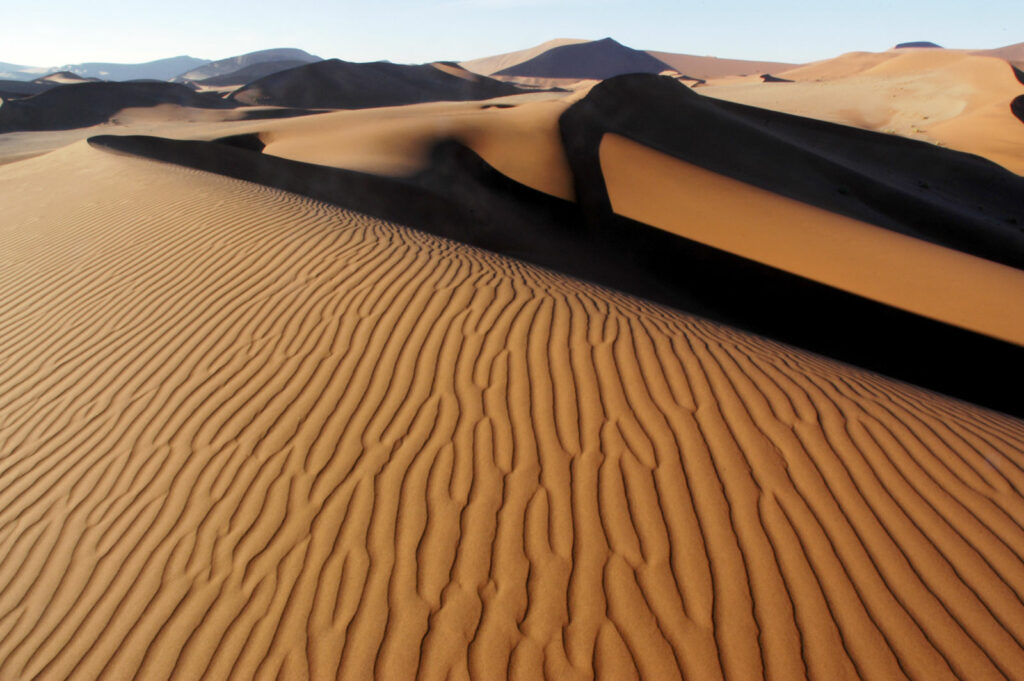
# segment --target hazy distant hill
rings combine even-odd
[[[27,66],[3,62],[0,62],[0,79],[20,81],[31,81],[56,69],[44,67]]]
[[[430,64],[404,65],[385,62],[355,63],[333,59],[300,66],[259,79],[234,92],[232,98],[242,103],[311,108],[332,108],[355,109],[435,101],[458,101],[477,100],[520,93],[522,90],[512,85],[472,73],[454,65],[445,65],[445,69]]]
[[[299,49],[293,48],[275,48],[252,52],[206,63],[187,71],[175,73],[173,79],[177,83],[186,80],[199,81],[230,74],[254,65],[278,62],[293,62],[292,66],[321,61],[321,58]],[[250,78],[249,80],[273,73],[269,71]]]
[[[94,62],[64,65],[52,70],[63,71],[69,71],[86,78],[92,77],[106,80],[121,81],[145,79],[152,80],[167,80],[180,73],[207,63],[209,61],[188,56],[179,56],[143,63],[133,64],[111,63],[100,63]]]

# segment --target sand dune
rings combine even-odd
[[[38,83],[30,81],[0,80],[0,98],[5,99],[20,98],[37,94],[53,87],[52,85]]]
[[[694,78],[704,79],[738,75],[760,74],[766,72],[776,72],[795,68],[795,64],[782,62],[739,60],[655,51],[647,51],[650,55],[665,63],[678,72]]]
[[[1018,302],[1024,299],[1024,272],[828,212],[692,165],[611,133],[603,138],[599,154],[612,208],[620,214],[835,287],[935,319],[1024,346],[1024,315],[1017,314]],[[681,194],[678,187],[687,187],[687,194]]]
[[[983,159],[916,142],[731,103],[698,94],[670,78],[636,75],[606,80],[566,112],[562,119],[563,135],[573,134],[568,157],[579,166],[574,172],[579,179],[598,172],[598,146],[604,132],[617,133],[711,171],[826,210],[1024,270],[1024,180]],[[600,179],[589,178],[585,181],[595,203],[607,202]],[[786,84],[771,84],[764,88],[783,88]]]
[[[493,75],[497,72],[532,59],[553,48],[568,45],[590,42],[582,39],[561,38],[545,42],[532,48],[459,62],[462,67],[472,72],[489,76]]]
[[[427,168],[432,148],[443,139],[455,139],[470,147],[500,172],[527,186],[567,199],[574,197],[573,182],[561,143],[557,120],[573,100],[541,95],[525,95],[496,102],[502,106],[471,103],[432,103],[366,111],[346,111],[274,123],[264,126],[261,136],[266,145],[265,153],[298,161],[397,176],[410,175]]]
[[[1024,127],[1012,112],[1011,102],[1024,93],[1024,87],[1006,61],[992,57],[976,56],[960,51],[928,49],[903,49],[880,53],[855,53],[771,74],[799,82],[774,84],[771,88],[759,87],[760,83],[732,80],[710,81],[701,92],[714,97],[882,132],[893,133],[983,156],[1019,174],[1024,174]]]
[[[258,186],[78,146],[0,169],[6,224],[0,250],[0,427],[0,678],[648,678],[1015,679],[1024,664],[1022,423],[521,263]]]
[[[1024,61],[1024,42],[993,49],[972,51],[972,54],[995,57],[1012,62]]]
[[[465,72],[466,76],[451,74],[451,67],[439,68],[433,65],[404,65],[381,62],[360,64],[331,59],[294,68],[259,79],[236,91],[231,98],[245,104],[265,104],[294,107],[354,109],[400,105],[432,101],[459,101],[485,99],[520,93],[520,89],[513,85]]]
[[[206,87],[242,86],[269,75],[300,66],[309,62],[297,60],[280,60],[274,61],[261,62],[243,67],[235,71],[220,75],[216,75],[193,81],[198,85]]]
[[[99,82],[100,79],[84,77],[69,71],[58,71],[41,77],[31,81],[40,84],[52,84],[56,85],[82,83],[85,82]]]
[[[495,72],[495,76],[573,79],[592,79],[599,80],[630,73],[659,73],[672,68],[647,53],[627,47],[610,38],[600,40],[559,46],[547,50],[533,58]]]
[[[0,132],[56,130],[86,127],[104,122],[120,110],[133,107],[151,107],[163,104],[172,104],[185,107],[216,109],[232,108],[236,104],[214,97],[196,93],[183,85],[157,82],[92,82],[77,84],[61,85],[31,97],[7,102],[0,108]]]

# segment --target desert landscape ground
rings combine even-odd
[[[462,62],[356,63],[283,48],[212,61],[178,58],[145,64],[80,64],[49,70],[0,63],[0,374],[0,679],[103,679],[1024,679],[1024,135],[1024,44],[967,51],[918,46],[846,54],[806,65],[637,50],[610,39],[565,40]]]

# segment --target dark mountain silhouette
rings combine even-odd
[[[627,47],[609,37],[601,40],[552,48],[532,59],[499,71],[494,75],[547,78],[604,79],[630,73],[659,73],[673,68],[645,52]]]
[[[309,62],[293,60],[261,62],[244,67],[232,72],[195,81],[188,81],[198,85],[222,87],[227,86],[242,86],[275,73],[304,65]]]
[[[274,49],[261,50],[205,63],[188,71],[177,74],[172,80],[173,82],[194,81],[202,81],[235,73],[244,68],[260,64],[294,62],[288,68],[303,64],[321,61],[321,58],[299,49],[293,48],[272,48]],[[274,72],[267,71],[250,79],[247,82]]]
[[[88,82],[54,87],[34,96],[5,102],[0,109],[0,133],[19,131],[72,129],[103,123],[120,110],[131,107],[148,107],[166,104],[205,108],[233,108],[234,104],[214,96],[197,93],[183,85],[161,82]]]
[[[243,104],[317,108],[356,109],[434,101],[457,101],[478,100],[520,93],[521,89],[513,85],[471,73],[459,67],[449,65],[448,69],[458,69],[462,74],[456,75],[432,65],[402,65],[385,62],[355,63],[332,59],[314,63],[275,73],[250,83],[232,94],[233,99]]]
[[[942,47],[934,42],[926,41],[914,41],[910,42],[905,42],[896,45],[894,49],[915,48],[935,48],[942,49]]]

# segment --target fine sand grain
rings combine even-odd
[[[0,168],[0,544],[0,678],[5,679],[326,679],[1000,679],[1021,678],[1024,667],[1024,423],[492,254],[259,186],[77,145]]]

